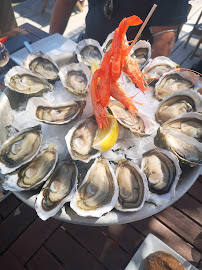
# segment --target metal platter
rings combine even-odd
[[[146,202],[141,210],[134,212],[128,213],[120,212],[114,209],[100,218],[86,217],[80,217],[70,208],[68,202],[64,206],[54,217],[63,221],[72,223],[76,224],[80,224],[93,226],[104,225],[112,225],[128,223],[146,218],[155,214],[161,211],[166,208],[172,204],[185,194],[194,183],[200,174],[201,168],[202,167],[197,166],[184,169],[179,182],[177,186],[175,196],[167,203],[163,205],[159,206],[155,206],[154,204]],[[18,93],[12,91],[7,88],[4,92],[0,97],[0,119],[5,118],[5,111],[8,115],[14,110],[23,110],[23,104],[29,99]],[[35,200],[39,190],[33,191],[13,192],[18,198],[31,207],[34,208]],[[4,128],[5,134],[7,131],[7,126],[6,122],[2,124],[5,126],[0,129]],[[8,103],[10,103],[11,111],[8,107]],[[7,100],[7,102],[4,101]]]

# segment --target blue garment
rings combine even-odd
[[[86,29],[85,38],[92,38],[98,40],[100,43],[102,45],[109,33],[115,30],[115,29],[119,24],[121,20],[125,17],[136,15],[140,17],[144,21],[155,1],[157,7],[149,22],[141,35],[141,39],[150,40],[148,41],[152,42],[152,36],[149,29],[150,26],[160,26],[179,25],[185,23],[187,19],[188,9],[188,0],[155,0],[157,1],[149,0],[113,0],[113,12],[111,18],[109,19],[105,16],[104,11],[104,6],[107,0],[89,0],[89,9],[88,13],[86,17]],[[137,27],[130,27],[127,33],[128,40],[133,40],[140,27],[136,26]]]

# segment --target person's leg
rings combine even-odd
[[[1,0],[0,9],[0,36],[1,36],[6,32],[16,27],[17,27],[17,25],[16,21],[12,7],[11,2],[10,0]]]

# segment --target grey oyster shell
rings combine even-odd
[[[48,80],[54,81],[58,79],[59,79],[58,73],[59,71],[58,67],[51,57],[50,57],[40,51],[38,52],[34,52],[28,55],[23,62],[23,64],[25,67],[26,68],[32,72],[44,77]]]
[[[18,170],[15,172],[11,174],[6,175],[4,180],[3,187],[5,190],[16,191],[35,189],[48,179],[48,178],[53,172],[55,168],[58,158],[58,154],[53,145],[49,145],[49,147],[48,148],[44,150],[38,155],[30,162],[23,166]]]
[[[127,212],[137,211],[141,209],[143,206],[146,199],[147,199],[149,190],[148,187],[147,179],[145,175],[140,169],[138,166],[127,160],[119,160],[117,169],[116,170],[116,176],[119,188],[119,195],[115,208],[120,211]]]
[[[78,170],[76,164],[73,162],[62,161],[57,167],[53,174],[51,176],[46,182],[42,189],[38,195],[35,204],[35,209],[38,215],[42,220],[46,220],[57,213],[62,207],[65,203],[70,201],[74,195],[76,191],[77,180],[78,174]]]
[[[202,100],[201,95],[196,92],[192,90],[186,90],[188,91],[183,91],[178,93],[174,93],[160,102],[158,106],[155,114],[157,122],[161,123],[165,122],[171,118],[173,118],[185,113],[197,111],[198,112],[202,112]]]
[[[73,160],[79,160],[85,162],[83,163],[88,163],[91,159],[95,159],[96,157],[100,156],[101,153],[97,150],[96,150],[92,147],[94,139],[95,138],[98,127],[96,121],[93,116],[89,118],[85,119],[84,119],[76,123],[68,132],[65,138],[67,146],[67,148]]]
[[[10,173],[14,171],[23,165],[27,163],[33,159],[38,153],[40,149],[42,140],[41,126],[39,125],[34,127],[28,128],[19,132],[15,135],[11,137],[3,143],[0,149],[0,169],[2,174],[6,174]]]
[[[130,55],[137,63],[140,69],[140,70],[146,65],[149,60],[151,56],[151,46],[149,42],[142,40],[140,40],[134,45],[130,53]]]
[[[116,178],[114,173],[108,161],[104,159],[96,159],[95,161],[88,171],[79,188],[71,202],[70,206],[78,215],[83,216],[87,216],[100,217],[104,214],[107,213],[113,209],[116,203],[118,196],[118,186]]]
[[[90,70],[89,69],[85,64],[81,63],[73,63],[68,65],[61,68],[59,72],[59,76],[63,85],[67,91],[75,95],[84,97],[88,94],[91,76]]]
[[[70,101],[65,103],[59,104],[53,104],[51,103],[47,100],[43,98],[37,97],[32,97],[34,98],[30,98],[27,104],[26,110],[30,115],[33,118],[48,124],[60,125],[67,124],[71,123],[71,122],[76,120],[78,117],[82,115],[84,109],[86,104],[86,100]]]
[[[181,170],[179,165],[178,158],[173,154],[170,151],[158,148],[149,151],[143,154],[141,165],[141,169],[145,174],[147,178],[148,182],[149,190],[150,192],[147,201],[152,202],[157,205],[162,205],[166,203],[173,198],[175,194],[175,190],[181,174]]]
[[[35,74],[23,67],[19,66],[14,66],[16,67],[11,68],[7,74],[6,75],[4,80],[4,84],[12,90],[26,95],[30,95],[37,94],[40,92],[51,90],[53,89],[53,86],[43,77]]]

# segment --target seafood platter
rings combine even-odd
[[[31,53],[24,60],[22,66],[15,66],[6,74],[4,83],[7,87],[0,97],[1,134],[0,139],[0,176],[3,180],[3,189],[11,191],[24,202],[36,210],[39,217],[43,220],[53,217],[77,224],[94,225],[103,225],[129,223],[153,215],[169,206],[181,197],[193,184],[200,174],[202,159],[202,100],[199,92],[200,84],[200,76],[189,70],[182,69],[167,57],[159,56],[151,60],[151,46],[149,42],[140,40],[132,46],[128,43],[125,35],[129,25],[136,25],[140,23],[135,15],[124,20],[114,32],[110,34],[102,46],[97,41],[90,39],[80,41],[76,46],[74,61],[59,67],[54,59],[40,51]]]

